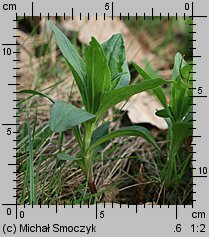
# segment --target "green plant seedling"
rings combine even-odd
[[[53,132],[62,133],[71,128],[81,150],[75,158],[61,151],[56,157],[60,160],[70,160],[76,162],[83,172],[87,180],[91,193],[96,193],[97,189],[94,181],[93,166],[96,153],[103,149],[107,142],[117,137],[128,136],[138,136],[142,137],[159,150],[159,148],[151,133],[146,128],[139,126],[134,126],[122,128],[115,131],[109,131],[109,122],[101,123],[108,109],[135,94],[151,89],[155,89],[164,84],[169,83],[161,78],[157,78],[146,80],[134,85],[129,85],[130,81],[130,74],[127,62],[123,38],[121,34],[116,34],[101,45],[93,36],[88,46],[85,49],[84,58],[81,58],[74,47],[62,31],[59,30],[54,24],[49,21],[49,25],[54,33],[58,45],[74,77],[76,83],[81,95],[84,109],[80,109],[69,103],[62,101],[56,101],[48,96],[40,92],[29,90],[22,91],[22,93],[28,93],[36,95],[44,96],[50,100],[53,104],[51,109],[50,122],[50,127]]]
[[[192,85],[193,80],[191,70],[192,72],[192,63],[187,64],[180,53],[177,53],[175,57],[174,66],[172,76],[172,81],[170,95],[170,102],[168,105],[166,101],[166,96],[161,88],[157,88],[153,89],[154,93],[164,107],[163,109],[156,112],[156,115],[164,118],[168,125],[168,139],[169,143],[168,147],[168,156],[166,168],[164,176],[165,185],[168,187],[174,182],[176,181],[178,168],[177,163],[178,156],[180,155],[179,152],[185,139],[192,135]],[[147,81],[152,80],[151,76],[150,76],[141,68],[138,65],[134,64],[134,66],[138,73]]]

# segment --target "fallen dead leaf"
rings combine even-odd
[[[132,123],[136,124],[139,123],[149,123],[158,128],[163,130],[167,129],[167,125],[164,119],[159,117],[155,115],[155,112],[163,108],[162,106],[154,96],[146,92],[142,92],[131,97],[125,105],[122,110],[128,112],[128,116]],[[122,104],[119,104],[120,108]]]

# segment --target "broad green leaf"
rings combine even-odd
[[[117,88],[118,88],[118,87],[121,82],[122,76],[128,72],[122,72],[120,73],[114,74],[116,75],[112,78],[111,85],[111,90],[113,90]]]
[[[192,124],[190,123],[177,123],[173,125],[172,130],[173,135],[172,136],[172,140],[171,153],[175,154],[178,151],[182,144],[184,139],[192,135]]]
[[[112,84],[113,82],[113,81],[117,80],[118,82],[118,78],[119,80],[122,76],[123,75],[127,73],[125,72],[121,72],[116,74],[115,75],[115,76],[111,78]],[[113,85],[112,87],[114,87]]]
[[[169,117],[169,115],[166,109],[163,109],[159,110],[155,113],[158,117],[167,118]]]
[[[54,33],[56,38],[57,43],[70,68],[75,79],[78,87],[84,100],[85,100],[85,97],[84,84],[86,80],[86,67],[85,63],[81,57],[80,57],[75,48],[71,43],[64,33],[56,27],[53,23],[49,21],[48,24],[50,26]]]
[[[113,77],[118,73],[122,72],[123,71],[123,67],[125,60],[125,50],[123,38],[121,34],[114,34],[111,38],[102,44],[102,46],[104,50],[105,55],[107,59],[111,74],[111,77]]]
[[[65,161],[69,160],[72,161],[76,161],[80,159],[80,158],[75,157],[68,155],[70,154],[62,153],[58,153],[57,155],[57,159],[60,160]]]
[[[112,77],[112,90],[117,89],[115,88],[120,88],[124,86],[129,85],[130,81],[130,74],[127,62],[124,62],[123,70],[124,70],[123,72],[119,73],[117,73],[114,77],[113,79]]]
[[[110,69],[112,80],[116,75],[121,73],[121,77],[117,78],[117,81],[112,82],[112,88],[119,88],[129,84],[130,82],[130,74],[126,58],[125,48],[123,38],[121,34],[115,34],[108,40],[102,44],[102,46],[104,50],[105,55],[108,61],[108,65]]]
[[[132,85],[124,86],[124,87],[116,89],[104,95],[101,101],[100,107],[96,115],[97,115],[97,119],[101,117],[109,108],[117,104],[122,101],[127,99],[133,95],[147,90],[156,88],[161,85],[169,83],[169,82],[161,78],[154,78],[156,79],[146,80],[139,83],[140,84]]]
[[[183,68],[187,63],[186,62],[180,53],[178,52],[175,56],[174,62],[174,66],[172,76],[172,80],[174,80],[180,75],[180,71],[182,67]]]
[[[23,90],[19,92],[22,93],[27,94],[38,95],[44,97],[48,99],[53,103],[55,102],[52,98],[45,94],[41,92],[34,90]]]
[[[51,110],[50,121],[50,127],[53,132],[63,132],[70,128],[75,126],[79,124],[87,121],[95,117],[95,115],[91,114],[84,110],[82,110],[72,105],[72,104],[61,101],[56,101],[53,105]]]
[[[123,74],[121,80],[120,78],[120,82],[117,87],[118,88],[120,88],[124,86],[129,85],[130,81],[131,78],[129,69],[127,61],[125,61],[122,68],[123,68]]]
[[[90,146],[89,151],[91,151],[98,146],[106,142],[107,141],[111,140],[118,137],[133,136],[138,136],[143,138],[154,146],[159,150],[159,148],[155,140],[150,132],[146,128],[139,126],[129,126],[131,127],[127,127],[119,129],[108,134],[104,136],[99,139],[94,143]]]
[[[110,123],[108,122],[106,122],[104,123],[96,129],[93,133],[91,141],[91,144],[95,143],[95,142],[105,135],[108,134],[109,130]]]
[[[90,110],[91,113],[95,113],[97,110],[100,104],[101,99],[104,93],[108,92],[110,90],[111,84],[111,77],[110,72],[107,61],[103,49],[99,43],[98,43],[94,37],[93,36],[89,46],[86,48],[85,53],[86,62],[87,70],[87,88],[89,100]]]
[[[154,88],[153,91],[163,106],[164,108],[168,108],[167,107],[166,97],[163,91],[159,86],[158,88]],[[140,67],[136,64],[134,63],[132,63],[137,72],[141,75],[144,80],[150,80],[153,78],[148,74]]]
[[[110,124],[109,122],[105,122],[94,131],[92,136],[91,143],[92,144],[94,143],[101,138],[109,133],[109,128]],[[106,143],[104,143],[100,145],[96,148],[96,152],[98,152],[102,150],[106,145]]]

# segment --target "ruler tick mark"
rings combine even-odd
[[[207,178],[207,175],[203,176],[199,175],[192,175],[188,177],[199,178]]]
[[[34,2],[32,2],[32,19],[33,21],[34,9]]]
[[[16,126],[21,125],[19,123],[11,124],[7,123],[9,124],[1,124],[4,126]]]
[[[58,213],[58,209],[57,200],[56,203],[56,213]]]
[[[112,21],[114,18],[114,2],[112,2]]]
[[[2,46],[17,46],[21,44],[18,43],[6,43],[2,44]]]
[[[74,9],[72,7],[72,21],[74,18]]]
[[[98,219],[98,211],[97,200],[96,203],[96,219]]]
[[[176,219],[178,219],[178,205],[176,203]]]

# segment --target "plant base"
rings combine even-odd
[[[97,189],[94,181],[91,181],[87,184],[89,184],[89,187],[92,194],[93,194],[97,193]]]

